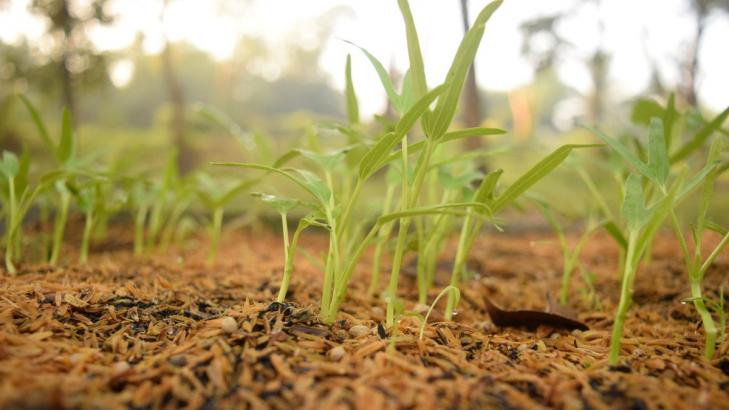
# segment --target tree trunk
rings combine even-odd
[[[478,127],[481,122],[481,104],[478,93],[478,88],[476,80],[475,67],[475,63],[472,63],[467,77],[463,93],[462,101],[463,111],[463,122],[466,127]],[[461,11],[464,33],[468,31],[469,27],[469,17],[467,0],[461,0]],[[467,138],[464,144],[466,149],[471,150],[482,148],[483,144],[482,140],[477,138]]]
[[[700,47],[704,31],[706,17],[708,13],[708,8],[705,1],[696,1],[696,29],[693,43],[688,61],[684,70],[684,75],[682,91],[683,97],[686,103],[691,106],[695,106],[698,104],[697,89],[698,64]]]
[[[185,137],[185,109],[184,92],[174,70],[172,46],[168,40],[162,52],[163,70],[168,97],[172,107],[172,111],[169,126],[171,138],[178,152],[177,158],[178,168],[181,174],[185,174],[193,168],[195,159],[193,150],[189,145]]]

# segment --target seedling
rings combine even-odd
[[[723,233],[723,237],[716,246],[704,260],[702,253],[702,237],[709,224],[707,217],[708,210],[716,178],[718,174],[718,167],[714,167],[704,180],[701,193],[697,219],[691,230],[693,241],[693,252],[689,249],[683,228],[676,214],[672,211],[671,215],[678,240],[683,254],[689,281],[692,301],[697,312],[701,318],[705,334],[705,341],[704,356],[708,359],[712,358],[715,350],[717,334],[717,328],[709,311],[702,290],[702,281],[706,272],[716,258],[729,243],[729,232],[722,228],[714,225],[714,229]],[[707,161],[708,164],[717,163],[722,147],[722,139],[716,139],[711,147]]]
[[[563,268],[559,299],[560,304],[566,305],[568,301],[569,289],[572,274],[579,264],[579,258],[582,250],[591,236],[600,226],[592,213],[588,216],[587,225],[574,247],[570,247],[566,237],[564,229],[558,220],[549,204],[538,199],[537,204],[543,214],[554,230],[557,235],[562,252],[563,262]]]
[[[673,180],[669,180],[670,164],[662,120],[656,118],[651,121],[649,137],[648,162],[644,162],[619,141],[598,131],[592,131],[621,157],[627,163],[640,174],[631,173],[624,184],[624,197],[621,213],[625,223],[622,231],[616,226],[613,235],[623,237],[619,242],[625,243],[625,257],[622,264],[621,295],[614,322],[609,355],[610,365],[616,365],[619,360],[620,346],[625,318],[632,302],[633,285],[640,261],[649,250],[656,232],[678,204],[690,192],[715,168],[717,164],[709,164],[690,180],[684,183],[685,173]],[[646,199],[643,188],[643,178],[651,181],[657,189],[659,197],[649,207],[645,207]]]
[[[284,242],[284,267],[281,285],[279,291],[277,298],[278,302],[283,303],[287,294],[291,278],[294,268],[294,261],[297,247],[300,236],[304,229],[312,225],[325,226],[317,220],[316,212],[299,220],[297,227],[291,240],[289,242],[289,233],[287,215],[292,209],[301,204],[298,200],[286,198],[268,194],[258,193],[252,194],[258,197],[264,202],[273,207],[279,214],[281,218],[283,242]]]
[[[33,186],[28,183],[29,158],[26,151],[19,160],[14,153],[4,150],[0,164],[0,173],[2,177],[0,188],[2,188],[5,235],[4,241],[5,249],[5,266],[8,273],[12,275],[18,273],[14,261],[21,256],[22,246],[22,224],[36,197],[63,176],[63,172],[52,172],[44,175],[38,183]]]
[[[71,194],[65,182],[70,179],[79,171],[79,164],[76,160],[76,138],[72,126],[71,114],[68,109],[64,109],[62,120],[60,137],[57,145],[53,142],[41,117],[37,110],[27,98],[20,96],[22,101],[29,112],[43,143],[56,160],[59,171],[65,171],[65,178],[56,181],[55,188],[59,196],[60,204],[56,211],[53,233],[52,249],[49,259],[50,265],[55,265],[58,261],[67,221]]]
[[[197,183],[196,190],[198,196],[211,215],[208,221],[208,228],[211,240],[207,260],[208,265],[215,264],[217,257],[217,252],[222,228],[225,206],[238,195],[258,182],[258,179],[246,180],[235,183],[231,183],[224,185],[216,183],[208,174],[198,172],[196,180]]]

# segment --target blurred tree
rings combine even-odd
[[[681,67],[682,77],[681,87],[679,87],[680,93],[687,105],[696,106],[698,102],[697,93],[697,78],[699,70],[699,54],[705,30],[706,22],[712,11],[729,12],[729,0],[689,0],[690,6],[695,14],[695,29],[693,38],[686,61],[683,62]]]
[[[112,20],[105,7],[107,0],[74,1],[66,0],[33,0],[30,6],[30,11],[48,20],[47,37],[52,40],[53,47],[50,54],[50,64],[55,65],[59,76],[64,104],[69,108],[73,115],[74,126],[78,120],[78,103],[75,89],[78,83],[82,83],[86,86],[95,85],[106,82],[108,78],[106,67],[105,55],[95,50],[88,37],[89,29],[94,26],[110,24]]]
[[[562,21],[573,17],[583,7],[589,5],[600,8],[601,0],[580,0],[575,3],[573,7],[549,16],[541,16],[525,22],[520,26],[523,36],[522,53],[533,61],[537,76],[560,63],[568,53],[574,50],[574,45],[559,33],[559,25]],[[605,28],[601,13],[597,13],[598,19],[596,23],[598,40],[593,51],[587,56],[579,56],[589,70],[592,84],[592,89],[589,95],[585,96],[587,118],[592,122],[599,122],[604,118],[605,110],[605,100],[607,92],[607,77],[609,65],[609,54],[604,50],[603,41]]]

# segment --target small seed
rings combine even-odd
[[[517,347],[517,351],[522,352],[528,349],[529,347],[529,345],[525,343],[523,344],[522,344]]]
[[[345,349],[341,346],[336,346],[328,351],[328,356],[331,361],[338,361],[342,359],[346,353]]]
[[[236,320],[231,317],[224,317],[221,322],[221,330],[225,333],[229,334],[234,332],[238,329],[238,325],[236,321]]]
[[[351,336],[356,338],[367,335],[370,333],[370,328],[364,325],[357,325],[350,328],[349,332]]]
[[[114,376],[118,376],[128,371],[131,367],[128,362],[124,361],[120,361],[115,363],[112,365],[112,373]]]
[[[646,367],[653,370],[661,370],[665,369],[666,365],[665,361],[659,358],[654,358],[647,360],[645,363]]]

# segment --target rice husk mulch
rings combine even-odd
[[[669,235],[659,238],[650,262],[643,264],[637,278],[633,305],[626,323],[620,366],[606,364],[612,317],[618,299],[617,250],[608,238],[599,236],[588,244],[581,259],[596,278],[594,296],[577,272],[573,278],[570,307],[590,330],[557,330],[544,325],[533,329],[496,327],[487,316],[484,294],[504,308],[543,310],[559,288],[561,268],[560,251],[550,236],[531,234],[484,236],[474,248],[470,267],[476,274],[463,284],[463,295],[454,321],[444,322],[439,305],[419,340],[420,318],[407,314],[389,334],[384,327],[384,304],[379,296],[367,297],[370,263],[365,257],[337,321],[329,327],[318,320],[321,274],[309,259],[299,256],[287,303],[273,303],[281,276],[281,242],[274,233],[227,233],[216,267],[205,266],[205,241],[199,238],[187,248],[135,260],[125,246],[98,246],[88,266],[73,265],[74,249],[69,245],[64,266],[24,265],[19,276],[0,275],[0,409],[76,408],[123,409],[187,408],[192,409],[232,408],[373,409],[428,408],[583,409],[650,408],[663,409],[729,408],[729,340],[722,340],[712,361],[702,360],[703,330],[692,305],[681,303],[689,295],[679,251]],[[705,294],[717,299],[721,285],[728,285],[729,256],[726,252],[719,257],[705,278]],[[407,310],[418,310],[415,280],[405,272],[400,285]],[[303,247],[314,256],[326,250],[326,239],[312,234],[302,239]],[[429,301],[440,291],[434,288]]]

